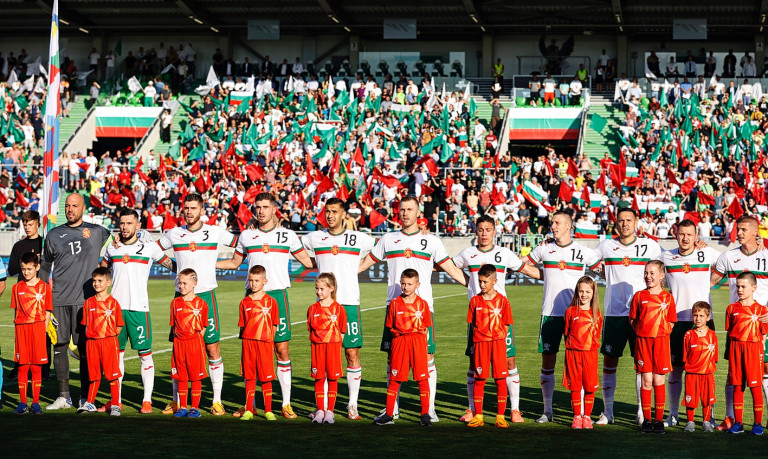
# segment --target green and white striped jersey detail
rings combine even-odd
[[[263,231],[259,229],[248,229],[242,232],[237,243],[236,252],[244,257],[247,261],[249,269],[257,264],[265,268],[268,281],[266,290],[281,290],[290,288],[289,261],[294,255],[304,250],[300,240],[294,231],[280,227],[276,227],[268,231]],[[248,290],[248,282],[246,278],[245,287]]]
[[[647,262],[658,258],[662,252],[660,245],[655,241],[649,238],[636,238],[629,244],[625,245],[618,239],[607,239],[601,242],[596,249],[598,254],[604,263],[604,276],[606,280],[606,285],[604,301],[605,316],[616,317],[628,317],[631,302],[635,293],[646,288],[644,280],[644,269]]]
[[[711,290],[709,286],[711,270],[721,253],[711,247],[706,247],[700,250],[694,250],[686,255],[681,255],[678,248],[663,252],[658,259],[664,263],[666,270],[666,281],[675,301],[678,321],[692,321],[692,305],[700,300],[711,304]]]
[[[738,301],[738,296],[736,290],[736,278],[741,272],[748,271],[752,272],[757,277],[757,290],[754,295],[754,300],[761,304],[765,304],[768,300],[768,266],[766,266],[768,259],[768,251],[759,252],[756,250],[752,252],[745,252],[742,247],[737,247],[721,254],[715,263],[714,270],[719,274],[728,279],[730,291],[730,298],[729,303],[734,303]]]
[[[334,274],[337,280],[337,288],[336,299],[341,305],[360,306],[360,292],[358,280],[358,269],[361,260],[367,256],[374,246],[375,242],[374,238],[367,234],[357,231],[347,230],[335,235],[326,230],[312,232],[301,237],[301,241],[310,256],[315,258],[318,268],[318,272],[329,272]]]
[[[107,247],[104,258],[110,265],[113,278],[111,294],[118,302],[123,310],[149,312],[149,303],[147,285],[153,262],[161,262],[167,258],[162,249],[155,243],[137,239],[133,244],[121,244],[116,248],[110,243]]]
[[[523,263],[517,255],[508,248],[495,245],[488,251],[482,251],[476,246],[467,247],[461,251],[458,255],[453,258],[454,263],[461,269],[467,269],[469,273],[468,298],[470,299],[480,293],[478,277],[478,272],[481,266],[485,264],[490,264],[495,266],[497,271],[497,278],[494,287],[498,292],[506,297],[505,283],[506,273],[507,270],[519,271],[523,268]]]

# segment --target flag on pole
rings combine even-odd
[[[54,0],[52,12],[50,44],[49,43],[48,87],[45,104],[44,132],[45,148],[43,161],[44,173],[43,192],[40,203],[40,212],[43,216],[42,228],[44,233],[57,224],[57,218],[59,194],[59,117],[61,110],[59,94],[60,94],[59,35],[58,0]]]

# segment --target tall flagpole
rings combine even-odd
[[[45,104],[44,131],[45,149],[43,161],[44,169],[44,180],[40,208],[43,215],[43,222],[42,226],[44,234],[51,228],[57,224],[57,216],[59,203],[59,117],[61,113],[60,96],[60,73],[58,0],[54,0],[51,23],[51,30],[49,50],[48,83]]]

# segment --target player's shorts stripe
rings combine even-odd
[[[470,265],[469,267],[469,271],[472,272],[478,272],[480,269],[482,265]],[[502,265],[492,265],[495,266],[497,272],[504,272],[506,271],[506,267]]]
[[[251,246],[246,247],[248,253],[260,252],[267,253],[275,252],[276,253],[290,253],[289,246],[285,246],[273,245],[263,244],[265,245]]]

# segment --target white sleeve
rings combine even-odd
[[[312,244],[312,236],[311,238],[312,232],[301,237],[301,241],[303,246],[307,251],[310,256],[313,257],[315,256],[314,252],[314,248]]]
[[[456,266],[460,269],[465,269],[468,265],[465,258],[464,254],[467,249],[463,249],[457,256],[453,257],[453,261]]]
[[[591,249],[585,247],[584,253],[585,257],[585,264],[589,269],[593,269],[597,267],[601,262],[601,258],[595,250]]]
[[[430,244],[433,248],[432,254],[434,263],[439,265],[443,263],[450,258],[444,245],[439,238],[433,236],[434,242],[433,244]]]
[[[544,247],[545,246],[537,246],[527,255],[530,261],[531,261],[535,264],[537,264],[541,263],[543,255]]]
[[[165,232],[157,242],[158,245],[161,249],[166,250],[171,249],[173,246],[169,236],[169,232]]]
[[[301,242],[295,232],[289,230],[288,235],[289,249],[292,255],[295,255],[305,249],[304,248]]]
[[[373,248],[370,253],[371,257],[377,262],[385,261],[386,257],[386,253],[384,245],[384,236],[378,241]]]
[[[507,256],[506,257],[506,268],[518,272],[523,268],[524,264],[523,262],[515,253],[508,249],[506,249]]]
[[[371,252],[374,247],[375,243],[375,239],[369,235],[364,233],[359,233],[360,238],[360,257],[363,258],[367,256]]]

